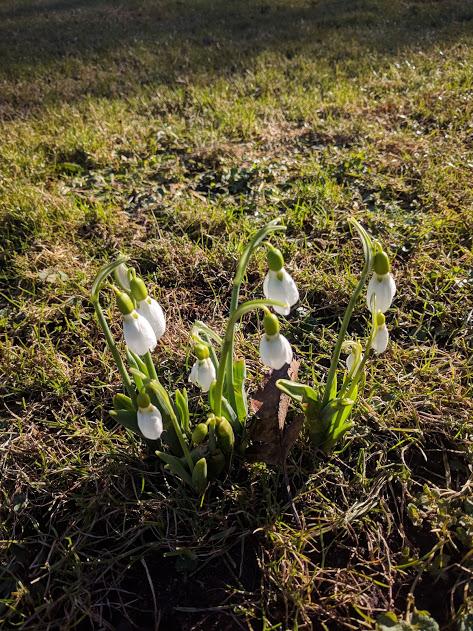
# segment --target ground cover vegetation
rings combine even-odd
[[[473,605],[470,594],[473,503],[471,499],[472,375],[473,92],[472,3],[454,1],[314,0],[155,2],[150,0],[45,2],[24,0],[0,4],[0,267],[0,364],[2,407],[0,414],[0,620],[4,628],[49,629],[344,629],[411,628],[471,629]],[[347,217],[354,217],[388,251],[399,292],[389,316],[390,346],[368,364],[366,383],[353,412],[354,425],[329,455],[299,437],[284,463],[243,462],[210,488],[201,502],[186,490],[139,437],[117,425],[109,415],[110,403],[122,386],[90,303],[91,283],[100,267],[121,254],[129,257],[166,313],[167,328],[155,356],[163,383],[185,382],[194,361],[188,329],[196,319],[222,333],[236,264],[251,233],[278,217],[287,230],[271,240],[282,252],[299,289],[300,302],[281,323],[300,364],[297,382],[325,380],[343,312],[364,264],[358,244],[350,232]],[[264,384],[258,355],[261,321],[244,318],[235,338],[236,350],[245,356],[254,399]],[[261,250],[249,265],[242,299],[260,294],[267,261]],[[366,320],[366,303],[358,301],[348,332],[362,336]],[[189,388],[190,423],[197,424],[200,392]],[[111,329],[119,338],[119,321]]]

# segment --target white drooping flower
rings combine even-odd
[[[377,317],[377,326],[375,334],[373,340],[372,347],[376,354],[380,354],[386,351],[389,339],[389,332],[386,325],[385,320],[384,314],[382,312],[378,312]]]
[[[157,338],[149,322],[135,310],[132,300],[127,293],[119,291],[115,286],[115,290],[117,301],[117,305],[123,317],[123,332],[125,342],[130,351],[140,356],[144,355],[149,351],[153,351],[157,343]]]
[[[166,319],[162,308],[159,303],[148,295],[146,298],[137,303],[137,312],[145,318],[150,324],[158,340],[163,336],[166,326]]]
[[[268,299],[278,301],[286,304],[286,307],[273,306],[274,310],[281,315],[289,315],[291,307],[297,303],[299,299],[299,293],[296,285],[293,279],[283,267],[280,271],[269,270],[264,280],[263,287],[264,296]]]
[[[271,336],[264,334],[261,339],[259,347],[259,351],[261,359],[264,365],[277,370],[283,367],[287,363],[288,365],[292,361],[293,353],[290,343],[282,334],[279,333]]]
[[[351,349],[350,353],[347,357],[345,361],[348,372],[351,372],[363,359],[362,346],[357,342],[353,342],[351,341],[346,343],[344,347],[346,350]]]
[[[281,315],[289,315],[292,306],[296,304],[299,299],[299,293],[296,285],[290,274],[285,270],[283,256],[279,250],[270,245],[267,254],[267,259],[269,270],[264,280],[263,287],[263,292],[266,298],[272,300],[284,303],[286,307],[273,306],[274,310]]]
[[[279,332],[280,326],[277,316],[268,312],[264,315],[264,326],[265,332],[261,338],[259,348],[260,357],[264,365],[270,368],[278,370],[286,364],[290,364],[293,357],[293,352],[289,341]]]
[[[376,253],[373,266],[375,271],[369,282],[367,290],[367,307],[372,312],[374,307],[376,311],[385,312],[389,309],[396,293],[396,283],[390,271],[390,266],[388,256],[382,251]]]
[[[199,344],[194,348],[194,352],[197,358],[192,367],[189,377],[189,382],[200,387],[203,392],[208,392],[212,384],[216,379],[216,372],[215,367],[209,356],[209,348],[203,344]]]
[[[140,356],[144,355],[149,351],[153,351],[157,344],[157,338],[148,320],[133,310],[132,312],[123,316],[123,328],[125,343],[132,352]]]
[[[163,425],[162,416],[159,410],[151,402],[148,396],[144,393],[140,393],[137,398],[138,406],[137,419],[139,428],[144,437],[150,440],[155,440],[159,439],[163,431]]]

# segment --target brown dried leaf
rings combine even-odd
[[[250,408],[256,417],[249,430],[249,435],[253,444],[247,451],[248,458],[252,461],[261,461],[271,465],[282,465],[286,458],[287,454],[296,440],[301,428],[303,419],[302,415],[297,415],[290,425],[286,426],[286,418],[289,408],[290,398],[276,387],[276,380],[281,379],[287,379],[296,380],[300,364],[298,360],[292,360],[291,365],[287,364],[279,370],[274,370],[269,373],[262,386],[250,400]]]

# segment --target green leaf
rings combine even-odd
[[[428,611],[417,611],[413,614],[411,623],[403,621],[399,621],[397,617],[394,613],[390,612],[383,613],[377,618],[376,625],[376,631],[439,631],[439,627],[437,623],[430,615]]]
[[[310,401],[318,401],[318,394],[315,389],[307,385],[284,379],[280,379],[276,381],[276,386],[295,401],[299,403],[302,403]]]
[[[338,380],[337,378],[337,374],[335,371],[329,395],[329,400],[337,399],[336,398],[337,394],[337,384]]]
[[[234,395],[236,408],[236,412],[239,422],[243,424],[248,415],[248,405],[247,396],[245,388],[246,370],[245,359],[238,359],[233,363]]]
[[[136,354],[127,348],[127,357],[131,365],[135,367],[139,370],[145,375],[150,378],[152,377],[149,373],[148,369],[145,362]]]
[[[239,435],[241,431],[241,425],[239,421],[236,413],[231,405],[228,400],[224,397],[222,397],[222,413],[223,417],[227,419],[230,423],[234,431]]]
[[[137,433],[141,434],[138,428],[137,420],[137,416],[136,412],[125,410],[110,410],[109,412],[110,416],[120,424],[129,429]]]
[[[186,434],[190,434],[190,417],[189,413],[187,392],[184,388],[181,393],[181,391],[176,389],[175,396],[176,406],[180,423],[181,428]]]
[[[158,381],[154,380],[150,380],[146,382],[146,388],[151,390],[155,395],[157,399],[158,403],[158,407],[161,412],[165,411],[169,417],[174,414],[174,410],[170,399],[168,394],[162,385]]]
[[[193,487],[192,478],[179,458],[163,452],[155,451],[156,455],[168,465],[169,469],[178,477],[180,478],[190,486]]]

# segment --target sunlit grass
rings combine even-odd
[[[147,1],[36,3],[25,0],[0,6],[0,231],[0,336],[2,400],[0,458],[0,515],[1,519],[0,622],[25,629],[154,627],[160,615],[162,628],[343,629],[369,629],[383,610],[405,615],[416,607],[429,610],[445,630],[473,606],[468,589],[473,531],[469,474],[472,428],[473,198],[471,6],[463,2],[306,1],[157,3]],[[346,219],[351,214],[381,240],[392,257],[399,290],[390,318],[390,350],[371,365],[367,385],[355,412],[356,424],[339,451],[327,458],[313,452],[301,436],[286,464],[302,529],[296,527],[281,472],[261,465],[235,467],[233,476],[211,490],[201,509],[131,434],[114,425],[107,412],[119,383],[89,305],[90,282],[101,265],[121,252],[133,259],[168,314],[168,331],[159,348],[163,383],[187,381],[189,329],[196,318],[220,328],[230,295],[232,274],[241,248],[254,228],[279,215],[287,226],[287,239],[276,239],[300,288],[301,302],[283,327],[302,361],[301,378],[324,379],[340,319],[363,261],[357,244],[352,241]],[[258,323],[254,317],[245,322],[238,340],[255,386],[262,377],[257,355]],[[249,268],[247,291],[260,294],[265,264],[261,254]],[[351,326],[353,336],[360,333],[366,310],[360,301]]]

